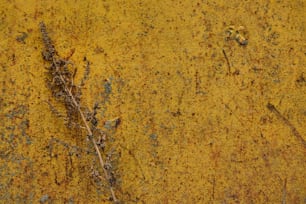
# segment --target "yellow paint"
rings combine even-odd
[[[305,99],[305,4],[302,0],[288,1],[168,1],[41,1],[1,0],[0,5],[0,61],[1,73],[0,120],[0,203],[37,203],[41,202],[68,203],[106,203],[109,196],[108,188],[101,187],[90,178],[91,166],[97,161],[95,156],[82,151],[92,147],[86,139],[86,133],[68,130],[63,121],[52,114],[45,100],[50,100],[59,110],[64,111],[62,106],[54,101],[44,83],[44,63],[41,56],[43,46],[38,26],[40,21],[44,21],[60,55],[65,58],[75,49],[71,59],[78,68],[77,79],[81,78],[85,67],[84,56],[91,62],[91,73],[83,91],[82,103],[91,108],[96,101],[103,104],[99,117],[101,129],[106,122],[120,117],[121,123],[116,129],[110,127],[109,134],[113,140],[107,143],[107,151],[112,148],[116,151],[118,180],[117,196],[126,203],[304,203],[306,198],[305,148],[294,135],[289,127],[266,107],[270,101],[292,124],[306,140]],[[248,45],[242,47],[235,41],[225,41],[228,26],[243,26],[248,34]],[[231,68],[227,64],[223,50],[228,58]]]

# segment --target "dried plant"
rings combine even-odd
[[[105,134],[103,131],[97,128],[98,121],[96,117],[97,111],[99,109],[99,105],[95,104],[91,112],[88,108],[81,106],[80,100],[81,96],[81,89],[88,77],[90,69],[90,64],[85,57],[84,60],[86,63],[86,69],[82,80],[78,86],[74,82],[74,78],[76,73],[76,69],[73,63],[64,58],[61,58],[58,54],[49,36],[44,22],[40,22],[40,29],[45,48],[42,54],[45,61],[49,63],[49,67],[47,69],[47,73],[46,82],[47,86],[51,91],[53,96],[64,104],[66,111],[66,123],[69,128],[75,128],[82,127],[86,129],[88,138],[91,141],[98,156],[100,165],[103,171],[104,177],[99,176],[98,171],[95,171],[95,177],[106,180],[111,194],[112,201],[116,203],[119,202],[115,195],[114,189],[115,181],[114,174],[111,167],[107,161],[108,159],[106,154],[104,160],[100,150],[104,151]],[[54,111],[59,118],[60,116],[59,112],[47,101],[53,113]]]

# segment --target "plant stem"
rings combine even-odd
[[[115,195],[114,190],[110,183],[109,184],[110,176],[106,169],[104,168],[105,164],[105,163],[102,156],[98,146],[93,136],[93,134],[87,122],[83,112],[82,111],[80,107],[80,105],[76,100],[70,89],[67,88],[66,83],[62,75],[59,71],[59,67],[57,66],[56,61],[53,56],[52,58],[54,66],[55,66],[59,74],[60,80],[62,81],[65,91],[72,101],[74,106],[76,107],[80,115],[88,133],[94,146],[96,152],[99,158],[99,162],[102,168],[106,179],[109,186],[110,191],[112,196],[112,198],[115,203],[118,202],[118,201]]]

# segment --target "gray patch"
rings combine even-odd
[[[48,201],[49,200],[49,196],[46,194],[47,195],[43,195],[40,199],[40,203],[44,203]]]

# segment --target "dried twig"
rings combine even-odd
[[[286,189],[287,183],[287,178],[285,178],[283,188],[282,200],[282,204],[286,204],[287,190],[286,191],[287,187]]]
[[[276,108],[273,104],[269,103],[268,102],[267,107],[268,109],[277,116],[277,118],[281,119],[291,130],[293,134],[304,146],[305,148],[306,146],[306,142],[299,132],[297,130],[290,121],[281,114]]]
[[[97,120],[95,116],[98,106],[96,104],[89,120],[87,116],[86,118],[85,110],[80,103],[80,99],[81,93],[80,86],[76,86],[73,81],[74,76],[76,71],[72,72],[69,70],[69,66],[74,66],[71,62],[59,57],[51,40],[48,35],[47,30],[45,25],[42,21],[40,24],[40,28],[42,35],[42,39],[45,46],[45,50],[43,52],[43,59],[51,64],[47,69],[47,84],[55,98],[63,102],[64,106],[65,105],[69,127],[71,128],[73,124],[77,124],[82,123],[86,130],[89,138],[93,144],[96,152],[98,156],[100,165],[103,170],[104,174],[104,178],[107,180],[112,199],[114,202],[118,202],[118,199],[116,198],[113,186],[114,186],[114,177],[112,171],[108,170],[108,165],[105,163],[95,138],[93,132],[98,133],[96,125],[97,125]],[[81,86],[87,78],[89,73],[89,62],[87,60],[86,71],[82,80]]]
[[[228,58],[226,53],[224,49],[222,49],[222,50],[224,57],[226,60],[228,68],[228,75],[231,75],[231,66]]]

